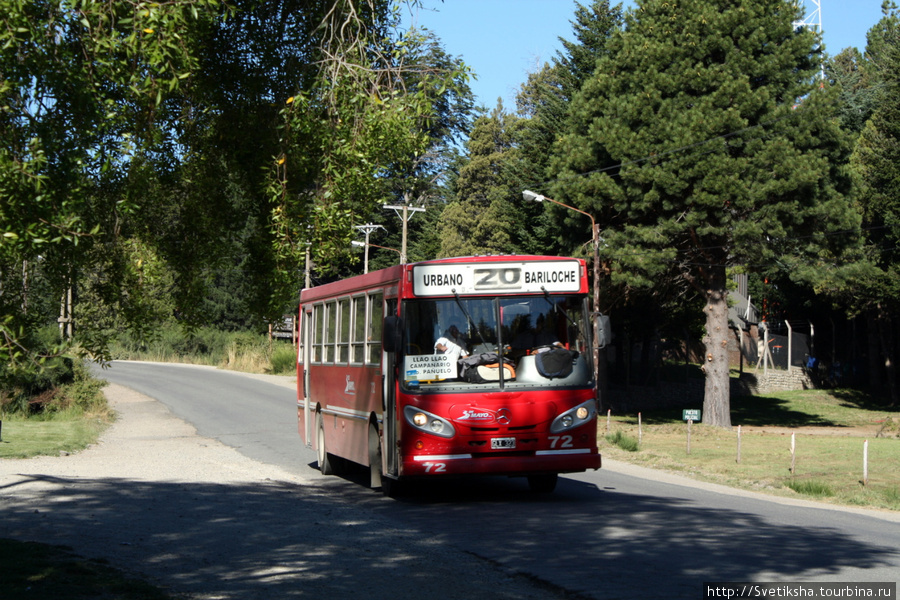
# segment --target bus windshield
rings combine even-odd
[[[592,384],[587,297],[580,295],[545,295],[408,300],[404,302],[405,346],[403,383],[409,391],[439,390],[513,387],[582,386]],[[572,367],[567,373],[549,377],[542,375],[547,371],[537,368],[535,361],[536,355],[553,349],[558,360],[571,361]],[[473,368],[483,376],[468,371]],[[501,356],[504,367],[500,368]]]

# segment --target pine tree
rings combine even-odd
[[[792,24],[800,15],[795,3],[778,0],[643,0],[626,18],[626,29],[612,42],[612,54],[599,60],[595,74],[582,88],[572,107],[578,129],[563,139],[560,182],[553,191],[556,198],[596,214],[603,230],[602,258],[611,262],[613,281],[651,288],[664,278],[683,277],[703,298],[706,330],[704,421],[715,426],[730,427],[728,340],[727,269],[732,266],[767,264],[797,256],[827,258],[839,236],[829,235],[855,226],[854,216],[844,196],[848,183],[839,170],[847,154],[847,141],[835,123],[835,91],[817,85],[821,45],[812,31],[795,29]]]
[[[578,3],[572,23],[573,41],[560,38],[563,48],[551,62],[529,76],[517,96],[517,112],[523,119],[516,131],[517,160],[509,166],[518,178],[522,189],[546,191],[546,183],[556,177],[551,167],[552,150],[558,139],[569,127],[571,100],[593,73],[597,59],[608,53],[607,43],[623,22],[621,5],[611,8],[608,0],[595,0],[587,7]],[[557,210],[544,211],[542,205],[528,204],[520,208],[527,219],[529,239],[525,243],[530,250],[541,253],[574,253],[585,241],[570,235],[571,216]]]
[[[518,219],[514,201],[520,193],[516,185],[512,184],[505,168],[515,152],[511,130],[517,118],[504,111],[501,102],[490,115],[477,118],[468,143],[469,161],[461,166],[459,176],[456,180],[456,199],[445,208],[442,215],[440,257],[482,254],[514,253],[520,249],[517,241]]]
[[[877,109],[862,131],[851,159],[851,166],[857,182],[856,199],[862,211],[867,253],[874,265],[874,273],[857,281],[853,300],[856,309],[873,311],[893,405],[900,401],[900,392],[897,388],[894,345],[896,324],[892,318],[900,309],[900,263],[897,258],[897,248],[900,243],[900,39],[894,37],[885,40],[886,46],[882,53],[881,67],[884,83]]]

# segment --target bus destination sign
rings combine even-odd
[[[413,267],[413,291],[416,296],[441,296],[458,294],[505,293],[576,292],[580,291],[579,261],[509,262],[462,264],[417,265]]]

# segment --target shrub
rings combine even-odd
[[[37,350],[38,355],[45,356],[38,362],[24,361],[0,364],[0,417],[4,414],[28,414],[42,411],[45,405],[53,400],[56,388],[74,381],[73,365],[75,361],[65,356],[57,356],[59,339],[58,331],[51,326],[37,331],[27,344]]]
[[[48,407],[49,411],[59,413],[68,412],[75,416],[84,414],[109,417],[109,408],[101,389],[107,385],[106,381],[93,376],[83,361],[77,361],[74,366],[73,373],[74,377],[72,382],[60,387],[58,396],[59,402],[53,401]]]
[[[811,480],[802,480],[800,481],[792,480],[786,483],[787,487],[800,494],[818,497],[833,496],[834,492],[830,486],[822,482]]]
[[[626,451],[635,452],[639,450],[639,445],[637,439],[634,438],[625,434],[621,431],[617,431],[613,434],[608,434],[605,439],[610,443],[617,446]]]
[[[293,345],[277,342],[271,354],[271,372],[274,374],[295,374],[297,367],[297,352]]]

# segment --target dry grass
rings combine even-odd
[[[611,418],[609,435],[618,432],[642,441],[637,452],[626,451],[607,441],[607,418],[601,418],[599,440],[603,456],[621,461],[680,473],[706,481],[785,496],[808,495],[827,502],[900,510],[900,439],[891,435],[897,421],[896,410],[877,408],[870,399],[847,393],[814,391],[782,393],[769,398],[738,399],[734,404],[732,430],[711,427],[698,423],[692,424],[689,455],[686,424],[677,420],[680,416],[655,413],[644,419],[639,433],[637,416],[620,416]],[[743,415],[753,425],[741,425],[739,463],[738,458],[738,420],[734,415]],[[868,479],[864,482],[864,449],[868,441]],[[791,450],[792,434],[794,439],[793,474]]]

